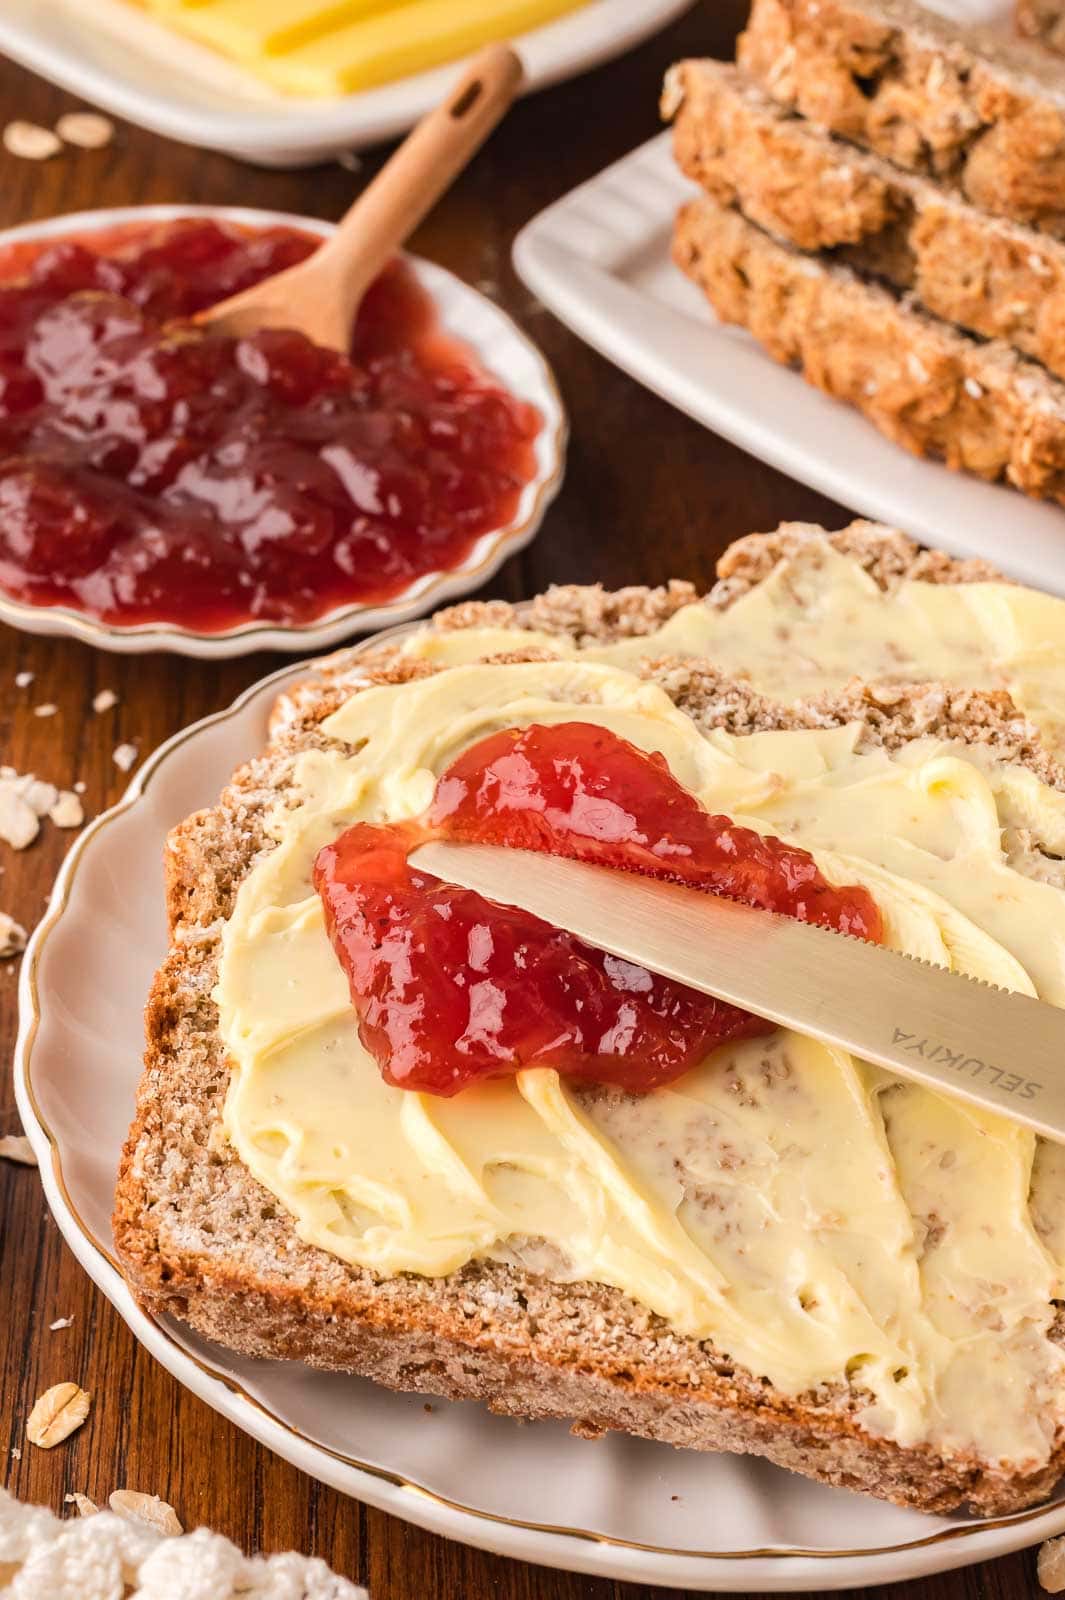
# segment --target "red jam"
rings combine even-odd
[[[250,233],[204,220],[14,250],[0,264],[0,457],[0,588],[19,599],[43,605],[64,604],[114,623],[168,622],[214,632],[251,620],[305,624],[344,604],[385,602],[425,573],[461,564],[479,536],[512,520],[524,485],[534,476],[539,414],[488,379],[469,350],[440,333],[432,304],[404,265],[394,262],[365,297],[348,360],[287,331],[238,340],[167,326],[308,256],[318,241],[285,227]]]
[[[450,1096],[472,1082],[544,1065],[574,1077],[644,1093],[681,1075],[721,1043],[770,1030],[763,1020],[584,944],[541,920],[410,869],[406,855],[429,836],[537,850],[681,883],[877,941],[883,931],[876,903],[863,888],[829,886],[809,854],[709,813],[673,778],[665,761],[592,724],[574,723],[499,732],[470,748],[440,777],[430,810],[416,822],[382,827],[359,823],[317,854],[315,877],[335,951],[348,977],[363,1040],[390,1084]]]

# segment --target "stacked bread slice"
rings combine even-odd
[[[1047,499],[1065,502],[1065,76],[1047,51],[944,21],[909,0],[755,0],[735,63],[682,61],[667,79],[663,110],[674,120],[676,160],[704,191],[679,214],[675,237],[677,263],[703,288],[720,318],[749,328],[777,360],[800,368],[810,382],[863,411],[883,432],[914,451]]]

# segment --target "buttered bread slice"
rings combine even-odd
[[[462,605],[385,650],[341,654],[278,707],[270,749],[237,774],[217,805],[174,830],[167,853],[172,948],[150,998],[145,1073],[118,1184],[115,1243],[137,1298],[237,1350],[363,1373],[395,1387],[480,1399],[515,1416],[572,1418],[586,1434],[613,1427],[688,1447],[756,1452],[795,1470],[929,1510],[1009,1511],[1046,1496],[1065,1464],[1065,1360],[1056,1308],[1065,1274],[1065,1160],[1026,1132],[785,1031],[726,1045],[669,1087],[638,1096],[532,1069],[442,1098],[388,1086],[362,1045],[309,879],[316,851],[354,822],[400,822],[423,811],[438,776],[463,749],[500,728],[592,722],[665,759],[674,777],[708,808],[807,849],[830,882],[862,885],[876,898],[890,945],[1065,1005],[1065,777],[1049,746],[1063,709],[1053,653],[1065,606],[863,524],[831,538],[801,527],[734,547],[707,602],[679,583],[663,591],[557,590],[524,607]]]
[[[675,581],[657,590],[562,586],[522,604],[468,602],[439,613],[408,643],[375,653],[374,668],[408,674],[490,653],[574,657],[632,667],[647,659],[700,660],[700,671],[712,673],[726,715],[768,728],[791,706],[822,707],[834,721],[882,705],[885,724],[895,720],[899,736],[912,736],[966,719],[970,739],[993,710],[996,737],[1028,764],[1065,756],[1065,601],[1006,580],[988,563],[923,549],[898,530],[861,519],[834,533],[809,524],[783,524],[772,534],[752,534],[729,547],[717,564],[718,583],[704,599],[687,583]],[[326,661],[319,678],[283,697],[274,720],[277,731],[306,714],[319,719],[363,681],[366,656],[344,649]],[[987,692],[978,703],[968,693]],[[1037,730],[1043,749],[1031,742]]]

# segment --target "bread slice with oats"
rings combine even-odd
[[[1065,237],[1065,91],[1058,61],[1036,45],[950,19],[911,0],[753,0],[750,17],[737,46],[737,63],[778,101],[821,127],[880,154],[902,169],[940,177],[985,210]]]
[[[323,722],[341,706],[378,685],[416,685],[442,671],[457,635],[485,644],[489,657],[534,676],[560,653],[630,641],[630,672],[665,695],[708,738],[741,740],[795,729],[832,740],[842,728],[858,753],[913,752],[922,740],[979,753],[984,767],[1065,796],[1065,772],[987,666],[974,660],[969,682],[848,682],[788,701],[768,697],[706,657],[662,652],[699,604],[722,618],[784,577],[815,598],[818,566],[840,561],[878,596],[990,581],[989,568],[924,551],[887,529],[860,523],[836,536],[800,526],[739,542],[723,559],[719,586],[701,603],[687,583],[651,590],[557,589],[521,605],[465,603],[431,620],[416,651],[399,644],[340,652],[278,704],[269,747],[237,772],[216,806],[188,818],[168,838],[166,868],[171,947],[148,1001],[145,1068],[119,1176],[114,1223],[116,1246],[133,1293],[149,1312],[176,1316],[218,1343],[250,1357],[282,1357],[361,1374],[391,1387],[485,1402],[495,1411],[523,1418],[565,1418],[589,1438],[611,1428],[694,1449],[752,1453],[818,1479],[937,1513],[968,1505],[981,1515],[1003,1514],[1046,1498],[1065,1466],[1065,1378],[1042,1397],[1042,1459],[1020,1465],[925,1441],[899,1442],[868,1426],[860,1362],[809,1393],[783,1393],[712,1340],[684,1335],[648,1307],[605,1283],[562,1280],[519,1259],[475,1259],[445,1276],[382,1275],[303,1241],[283,1204],[250,1173],[223,1132],[222,1115],[231,1073],[215,1000],[222,935],[242,884],[276,847],[271,814],[295,802],[294,773],[301,754],[337,746]],[[1046,840],[1011,823],[1014,868],[1065,899]],[[1030,1333],[1048,1373],[1059,1372],[1065,1335],[1050,1290]],[[1029,1220],[1049,1251],[1055,1242],[1052,1200],[1065,1186],[1048,1170]],[[933,1274],[944,1227],[922,1226],[924,1264]],[[589,1089],[588,1107],[612,1091]]]
[[[1065,383],[1003,342],[979,341],[878,284],[866,282],[847,267],[798,251],[767,234],[736,209],[705,193],[682,207],[675,226],[673,253],[676,263],[705,294],[720,321],[746,328],[776,362],[799,370],[809,383],[860,411],[886,436],[910,451],[991,481],[1005,481],[1031,496],[1065,504]]]
[[[663,94],[663,115],[673,120],[675,157],[679,168],[721,203],[736,206],[752,223],[806,252],[828,251],[834,260],[910,294],[923,309],[982,338],[1003,340],[1065,378],[1065,244],[1020,223],[991,216],[936,180],[902,170],[791,113],[731,64],[712,60],[686,60],[670,69]]]

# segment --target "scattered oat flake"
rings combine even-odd
[[[45,1449],[52,1448],[65,1440],[85,1422],[90,1409],[91,1396],[75,1383],[67,1382],[52,1386],[38,1398],[27,1421],[26,1434],[31,1443]]]
[[[75,1492],[64,1494],[64,1503],[76,1505],[78,1516],[83,1518],[98,1514],[99,1508],[88,1496]]]
[[[26,930],[6,913],[0,911],[0,959],[7,959],[22,953],[25,949],[27,941]]]
[[[58,1331],[71,1327],[74,1321],[73,1317],[60,1317],[53,1321],[49,1326],[49,1331]]]
[[[184,1530],[172,1506],[157,1496],[129,1490],[116,1490],[109,1497],[109,1505],[112,1511],[129,1521],[143,1523],[165,1535],[181,1535]]]
[[[112,689],[105,689],[98,692],[93,698],[93,710],[99,714],[108,711],[118,703],[118,695]]]
[[[78,780],[73,787],[75,793],[80,796],[85,794],[87,786],[84,780]]]
[[[1065,1537],[1046,1541],[1040,1548],[1037,1561],[1037,1575],[1042,1588],[1049,1593],[1065,1593]]]
[[[64,142],[86,149],[99,149],[108,145],[114,137],[114,125],[109,119],[95,112],[72,112],[61,115],[55,126],[56,133]]]
[[[16,849],[26,848],[37,836],[39,825],[36,813],[8,782],[0,781],[0,838]]]
[[[15,1461],[21,1461],[22,1457],[21,1447],[16,1446],[11,1447],[10,1454]]]
[[[47,814],[56,802],[59,792],[55,785],[38,779],[31,773],[16,781],[15,787],[20,796],[39,818]]]
[[[25,688],[30,686],[34,680],[34,673],[30,671],[21,671],[15,675],[15,685],[20,688]]]
[[[128,772],[135,762],[138,754],[136,746],[130,743],[124,743],[115,748],[112,758],[115,764],[124,772]]]
[[[53,703],[44,703],[34,707],[34,715],[43,718],[50,717],[56,714],[58,709],[57,705]]]
[[[62,147],[60,138],[52,131],[39,125],[16,119],[5,126],[2,137],[4,148],[12,155],[18,158],[39,161],[48,159],[58,153]]]
[[[29,1166],[37,1166],[37,1160],[29,1141],[25,1136],[19,1135],[0,1136],[0,1158],[17,1164]]]
[[[55,801],[48,812],[51,821],[59,828],[78,828],[84,823],[84,810],[78,795],[74,791],[67,790],[59,792]]]

